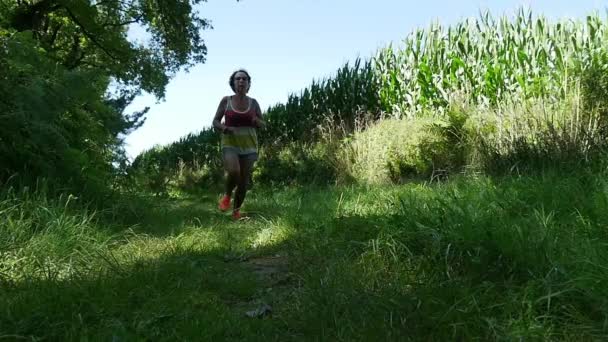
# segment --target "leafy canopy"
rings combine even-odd
[[[209,21],[201,17],[193,7],[205,0],[27,0],[26,0],[4,0],[0,6],[0,25],[14,31],[31,31],[43,49],[52,55],[68,69],[81,68],[95,69],[115,78],[121,86],[132,91],[145,90],[162,99],[168,80],[180,69],[186,70],[194,64],[204,62],[207,50],[201,35],[202,31],[211,27]],[[146,39],[134,41],[128,37],[130,27],[137,32],[145,33]]]

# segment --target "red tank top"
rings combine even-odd
[[[232,105],[232,96],[228,97],[228,98],[224,116],[225,118],[225,125],[231,127],[250,127],[255,128],[253,122],[253,118],[256,116],[255,111],[252,105],[252,100],[253,99],[249,98],[249,103],[248,108],[245,112],[240,112],[235,110]]]

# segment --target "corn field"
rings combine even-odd
[[[445,107],[454,95],[463,95],[476,104],[484,106],[494,106],[503,100],[538,98],[561,99],[565,97],[574,77],[579,76],[589,65],[594,55],[607,50],[608,34],[605,21],[597,15],[588,16],[585,22],[563,21],[553,24],[544,17],[533,17],[531,13],[522,10],[512,21],[508,17],[494,18],[487,12],[475,19],[469,19],[447,29],[437,22],[425,30],[416,30],[405,39],[403,48],[397,50],[391,46],[379,51],[374,60],[374,74],[377,78],[382,109],[396,116],[419,111],[429,107],[438,108]]]
[[[580,85],[589,69],[604,70],[606,66],[593,65],[601,61],[608,63],[608,21],[597,13],[591,14],[583,20],[564,20],[553,22],[542,16],[534,16],[530,11],[520,10],[512,17],[503,16],[497,18],[486,12],[448,27],[433,22],[428,28],[415,30],[398,45],[394,44],[381,49],[369,60],[358,59],[343,66],[331,77],[315,81],[298,94],[291,94],[286,103],[268,108],[264,114],[268,125],[260,138],[263,148],[272,156],[291,143],[314,143],[327,134],[327,129],[339,129],[341,136],[349,135],[363,122],[372,122],[385,118],[396,119],[418,117],[431,115],[440,119],[445,117],[451,103],[458,102],[474,107],[477,112],[498,113],[506,106],[514,107],[527,102],[557,103],[581,92]],[[200,132],[201,139],[187,139],[167,147],[144,153],[147,164],[154,163],[154,154],[161,154],[166,161],[190,161],[192,152],[201,148],[189,146],[176,146],[194,141],[218,141],[201,136],[217,134],[210,129]],[[215,146],[208,150],[216,153],[219,161],[219,149]],[[161,167],[177,170],[177,163]],[[211,160],[209,153],[205,153],[204,160]],[[172,155],[183,150],[187,155]],[[592,93],[588,100],[599,95]]]
[[[513,18],[505,16],[496,19],[487,11],[476,18],[468,19],[447,28],[435,22],[426,29],[415,30],[399,46],[391,45],[379,50],[369,61],[356,60],[352,65],[346,64],[331,78],[316,82],[297,95],[291,95],[286,103],[268,109],[266,114],[271,124],[271,131],[266,140],[274,142],[286,139],[292,141],[316,139],[314,127],[326,122],[345,122],[349,127],[364,112],[376,119],[387,116],[397,118],[419,114],[430,108],[433,113],[440,113],[457,96],[481,107],[492,107],[501,102],[519,101],[532,98],[563,99],[576,79],[587,69],[595,56],[608,51],[608,33],[605,19],[596,13],[588,16],[584,21],[563,20],[553,23],[543,16],[535,17],[531,12],[520,10]]]

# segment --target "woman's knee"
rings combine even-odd
[[[240,179],[240,170],[237,168],[227,168],[226,171],[229,177],[233,178],[234,179]]]
[[[237,185],[242,188],[245,189],[247,189],[248,185],[248,178],[245,176],[241,175],[238,180]]]

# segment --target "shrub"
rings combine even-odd
[[[268,148],[260,150],[260,159],[257,167],[254,172],[254,181],[269,184],[330,184],[336,181],[336,171],[331,162],[332,156],[331,146],[321,142],[316,144],[296,143],[290,143],[280,147]]]
[[[349,138],[345,139],[343,149],[338,153],[339,168],[345,172],[347,177],[363,183],[378,183],[401,182],[412,178],[433,177],[438,173],[444,174],[460,168],[464,165],[465,155],[464,141],[461,135],[466,119],[462,114],[455,114],[447,117],[453,119],[443,120],[430,118],[408,119],[391,119],[383,120],[371,125],[367,129],[358,131]]]

